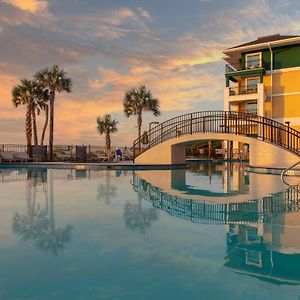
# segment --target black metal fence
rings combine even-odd
[[[234,87],[230,87],[229,90],[229,94],[230,96],[237,95],[247,94],[256,93],[258,92],[258,88],[257,84],[253,84],[255,85],[242,85]]]
[[[133,144],[133,157],[135,158],[142,153],[155,146],[165,141],[184,135],[191,135],[201,133],[223,133],[247,136],[269,142],[281,146],[294,153],[299,155],[300,143],[300,132],[290,127],[271,119],[254,114],[242,112],[224,111],[203,111],[183,115],[173,118],[156,126],[147,132],[148,138],[148,144],[142,146],[142,136],[135,140]]]
[[[117,147],[113,146],[110,150],[107,150],[105,146],[85,145],[78,146],[76,145],[53,145],[53,161],[78,161],[101,162],[107,162],[114,161],[115,157],[115,151]],[[5,158],[7,153],[13,154],[16,159],[23,154],[27,153],[27,146],[20,144],[0,144],[0,159],[2,153],[2,160],[6,162]],[[122,160],[130,160],[134,157],[130,148],[130,147],[122,146],[124,147],[118,147],[122,152]],[[32,159],[39,161],[47,161],[47,156],[43,159],[35,157],[35,152]],[[8,160],[11,162],[14,161],[14,158]],[[81,148],[79,152],[77,148]]]

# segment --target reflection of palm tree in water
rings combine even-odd
[[[139,194],[138,197],[138,202],[137,204],[133,204],[128,202],[125,204],[124,211],[125,225],[134,231],[138,230],[138,231],[143,234],[147,231],[146,230],[150,228],[153,221],[158,219],[158,216],[157,209],[152,207],[150,208],[143,208],[142,205],[142,198]]]
[[[100,183],[98,187],[97,200],[100,201],[103,199],[104,199],[105,204],[110,204],[112,200],[116,197],[117,188],[116,186],[111,184],[110,179],[111,179],[110,172],[112,171],[105,171],[105,185],[104,183]]]
[[[28,179],[26,189],[26,197],[27,215],[23,215],[16,213],[13,218],[13,229],[15,233],[22,237],[23,240],[32,240],[37,248],[51,252],[56,255],[64,249],[65,243],[69,242],[71,238],[71,231],[73,227],[69,224],[62,228],[55,228],[54,210],[53,187],[52,171],[49,169],[49,194],[50,202],[48,199],[48,192],[46,186],[44,185],[45,198],[46,206],[42,209],[36,202],[37,178]]]

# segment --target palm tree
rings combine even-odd
[[[43,98],[43,93],[41,89],[38,84],[34,81],[25,79],[22,79],[20,84],[14,87],[12,91],[12,101],[15,107],[19,107],[21,105],[26,105],[25,131],[27,148],[28,155],[31,157],[32,155],[32,122],[35,118],[35,104],[37,100]]]
[[[111,146],[111,141],[110,134],[118,131],[117,126],[118,122],[116,119],[112,119],[111,115],[110,114],[106,114],[103,116],[98,116],[96,121],[97,123],[97,128],[98,132],[100,135],[105,134],[105,139],[106,149],[109,150],[110,150]]]
[[[44,139],[45,134],[48,123],[48,115],[49,115],[48,111],[48,107],[49,93],[47,89],[43,89],[42,87],[37,84],[36,88],[35,88],[38,93],[38,97],[35,98],[33,102],[32,117],[33,125],[33,129],[34,143],[36,147],[38,144],[38,136],[36,120],[36,115],[40,115],[41,111],[44,110],[45,112],[45,122],[42,133],[41,138],[41,145],[43,145]]]
[[[140,136],[141,138],[142,115],[143,111],[152,111],[154,116],[160,115],[159,104],[159,100],[153,97],[152,93],[148,90],[147,90],[145,86],[141,85],[138,89],[134,88],[131,89],[126,92],[123,102],[125,117],[129,117],[133,115],[137,115],[138,139],[139,137],[139,152],[141,149],[141,141]]]
[[[43,147],[45,135],[47,128],[49,120],[49,106],[47,102],[44,102],[42,105],[42,110],[44,110],[45,114],[45,120],[42,132],[41,139],[41,144]]]
[[[42,98],[35,102],[35,108],[38,115],[42,112],[40,111],[44,111],[45,115],[45,119],[44,124],[41,135],[40,145],[42,146],[44,144],[44,140],[47,128],[49,121],[49,93],[48,89],[44,89],[43,92]]]
[[[53,142],[54,136],[53,138],[54,132],[54,105],[56,93],[65,92],[70,93],[72,88],[72,80],[66,76],[66,72],[57,65],[52,65],[54,66],[43,69],[35,74],[34,77],[43,88],[49,90],[50,121],[49,124],[50,128],[49,129],[49,159],[52,160],[53,158]]]

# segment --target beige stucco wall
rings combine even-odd
[[[160,165],[185,164],[185,146],[189,143],[207,139],[216,140],[228,140],[240,142],[248,144],[250,149],[249,164],[254,167],[277,168],[285,168],[300,160],[300,157],[276,145],[253,138],[240,135],[216,133],[201,133],[199,134],[184,136],[166,141],[148,150],[136,158],[135,163],[139,164],[154,165],[152,164]]]

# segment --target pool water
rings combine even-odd
[[[300,299],[300,198],[296,179],[288,179],[293,186],[287,189],[278,176],[247,173],[243,164],[193,164],[188,169],[153,171],[24,169],[0,169],[0,300],[35,299],[220,299]]]

